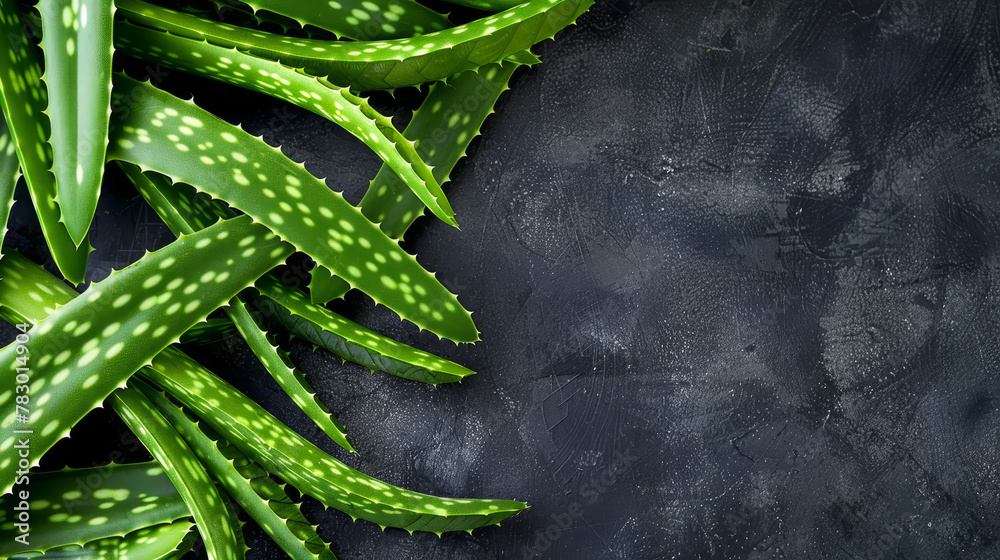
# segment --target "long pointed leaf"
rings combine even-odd
[[[96,210],[103,175],[110,115],[112,46],[112,26],[114,7],[112,0],[41,0],[38,6],[42,16],[42,49],[45,55],[45,73],[41,80],[47,85],[49,105],[46,111],[54,124],[51,137],[56,192],[55,198],[60,210],[61,218],[72,240],[79,245],[86,237]]]
[[[460,365],[403,344],[365,328],[307,300],[302,293],[279,282],[272,276],[264,276],[255,283],[255,288],[266,298],[262,303],[267,315],[294,334],[345,359],[372,369],[415,380],[434,384],[460,381],[474,372]]]
[[[389,485],[349,467],[325,453],[277,420],[261,407],[179,352],[169,349],[160,354],[141,373],[143,377],[159,386],[208,423],[220,434],[269,471],[328,506],[336,508],[356,518],[361,518],[386,526],[440,533],[445,531],[466,530],[496,523],[526,508],[524,503],[502,500],[448,499],[425,495]]]
[[[236,560],[242,556],[237,550],[236,534],[230,524],[226,506],[209,476],[194,454],[177,432],[137,388],[130,387],[113,392],[110,398],[112,406],[126,424],[162,466],[183,500],[190,509],[211,560]]]
[[[14,429],[31,429],[33,456],[40,457],[77,422],[152,357],[266,271],[286,259],[291,249],[275,237],[266,237],[246,216],[226,221],[180,239],[91,287],[86,294],[59,308],[39,326],[29,332],[27,344],[12,343],[0,351],[0,363],[14,364],[16,357],[28,353],[31,366],[27,411],[17,409],[13,398],[18,385],[14,374],[0,378],[0,493],[7,493],[16,477]],[[14,298],[45,297],[38,286],[23,286],[21,293],[3,295]],[[1,274],[9,287],[16,286],[16,280]],[[274,258],[253,258],[258,252]]]
[[[282,389],[298,406],[308,416],[335,442],[348,451],[355,452],[348,440],[343,426],[332,417],[328,409],[319,401],[317,396],[307,382],[303,373],[297,370],[284,353],[268,340],[267,335],[253,319],[240,297],[235,297],[226,311],[253,352]]]
[[[172,403],[161,392],[145,391],[150,400],[171,423],[193,449],[207,469],[218,482],[288,555],[295,560],[336,560],[335,556],[300,511],[300,505],[289,498],[282,486],[270,479],[266,471],[224,440],[216,441],[207,435],[202,427],[189,418],[184,411]]]
[[[513,60],[506,60],[501,63],[491,64],[475,70],[470,70],[451,78],[447,83],[434,83],[426,99],[414,113],[404,132],[405,136],[415,139],[418,154],[433,170],[435,178],[440,184],[446,183],[457,162],[463,157],[471,141],[477,136],[484,121],[490,115],[499,96],[508,89],[507,85],[512,74],[523,63]],[[383,164],[359,206],[367,217],[391,237],[401,238],[413,221],[423,214],[424,205],[390,167]],[[348,283],[318,265],[310,271],[310,298],[315,303],[324,303],[344,296],[348,290]],[[537,62],[532,55],[527,58],[529,63]]]
[[[15,146],[4,119],[0,119],[0,241],[6,237],[9,214],[14,202],[14,192],[17,181],[20,176],[20,169]],[[0,258],[2,258],[2,251],[0,251]]]
[[[215,46],[203,40],[194,40],[151,30],[123,21],[118,21],[115,26],[115,40],[121,50],[139,58],[168,67],[198,74],[280,98],[326,118],[342,127],[370,147],[401,177],[413,192],[437,216],[450,225],[457,226],[452,209],[431,170],[419,157],[413,144],[393,126],[390,120],[376,111],[363,99],[343,88],[270,60],[261,58],[230,48]]]
[[[21,26],[16,5],[13,0],[1,0],[0,5],[0,36],[10,41],[10,46],[0,58],[0,105],[15,145],[19,161],[47,244],[53,259],[65,278],[76,284],[84,282],[87,258],[92,248],[86,238],[78,246],[59,219],[59,209],[55,200],[55,180],[51,171],[52,155],[49,142],[50,122],[44,111],[48,102],[46,91],[41,81],[41,68],[38,50],[25,34]]]
[[[417,326],[457,342],[473,342],[479,338],[470,313],[461,306],[456,297],[386,235],[362,215],[359,210],[277,149],[221,120],[206,111],[155,88],[120,75],[115,77],[116,97],[142,99],[131,106],[109,145],[109,158],[137,163],[145,170],[156,171],[223,200],[265,225],[268,229],[352,283],[357,288]]]
[[[116,0],[119,11],[126,19],[147,27],[246,51],[261,57],[279,61],[287,66],[300,68],[313,75],[326,77],[333,83],[356,90],[391,89],[442,79],[473,68],[498,61],[527,49],[572,23],[592,4],[594,0],[531,0],[498,14],[480,19],[468,24],[416,37],[379,41],[359,41],[353,42],[290,38],[241,28],[159,8],[140,0]]]

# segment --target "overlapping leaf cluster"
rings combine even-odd
[[[293,558],[333,558],[333,554],[284,489],[287,483],[327,505],[383,526],[439,533],[494,524],[526,507],[509,500],[439,498],[397,488],[352,469],[295,433],[251,400],[184,354],[175,343],[222,330],[240,335],[281,387],[333,441],[353,452],[345,433],[274,339],[279,328],[360,365],[428,384],[460,381],[473,371],[390,339],[330,311],[324,304],[356,288],[418,327],[459,343],[479,340],[471,315],[448,289],[399,246],[399,238],[425,208],[448,225],[458,223],[442,187],[518,67],[539,61],[528,49],[575,21],[593,0],[455,0],[478,11],[461,25],[414,0],[255,1],[205,4],[135,0],[39,0],[37,4],[0,0],[0,36],[8,41],[0,60],[0,223],[6,224],[18,178],[23,176],[52,260],[63,280],[9,249],[0,259],[0,315],[23,333],[0,354],[0,474],[0,508],[0,556],[179,558],[200,538],[210,558],[241,558],[245,552],[236,503]],[[360,205],[354,205],[285,154],[193,103],[118,71],[132,58],[276,97],[323,117],[352,133],[384,162]],[[154,463],[105,467],[101,489],[83,497],[69,482],[95,473],[73,470],[31,474],[32,535],[17,542],[20,476],[16,447],[28,432],[36,461],[94,408],[110,404],[154,458]],[[99,282],[85,285],[90,231],[107,165],[117,165],[178,239]],[[427,85],[426,98],[402,132],[367,102],[365,91]],[[298,251],[315,261],[308,293],[282,284],[272,270]]]

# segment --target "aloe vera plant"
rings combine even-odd
[[[457,0],[462,4],[495,13],[461,24],[413,0],[342,0],[313,6],[269,0],[235,2],[249,28],[222,22],[196,6],[173,9],[136,0],[42,0],[35,6],[0,0],[0,31],[10,44],[0,66],[0,224],[5,232],[16,183],[23,176],[52,260],[65,280],[77,286],[87,279],[88,234],[102,190],[105,163],[113,160],[178,239],[104,279],[75,290],[15,251],[0,252],[0,317],[16,325],[20,335],[0,352],[0,363],[15,370],[0,381],[0,489],[3,493],[0,528],[21,537],[0,544],[0,554],[17,558],[180,558],[199,536],[210,558],[242,558],[245,548],[236,503],[294,559],[333,559],[335,555],[285,491],[285,484],[355,518],[411,531],[467,531],[497,523],[527,507],[514,500],[434,497],[397,487],[356,471],[296,433],[216,375],[187,357],[175,343],[239,336],[300,409],[334,442],[353,452],[345,431],[275,339],[278,329],[368,368],[429,384],[459,381],[474,373],[461,365],[390,339],[329,310],[323,304],[356,288],[414,325],[458,343],[480,339],[471,315],[451,292],[399,245],[403,232],[426,209],[448,225],[459,223],[442,187],[518,67],[539,62],[528,49],[576,20],[593,0]],[[384,162],[358,207],[283,153],[195,104],[111,68],[115,59],[143,60],[274,97],[322,116],[352,134]],[[85,496],[68,487],[85,469],[40,473],[29,468],[90,411],[108,403],[154,457],[153,463],[101,467],[111,474],[99,490]],[[402,132],[364,98],[364,91],[428,85],[426,99]],[[308,294],[281,282],[273,270],[298,251],[315,262]],[[23,500],[35,515],[30,542],[17,513]],[[289,34],[266,33],[253,22],[278,22]],[[31,461],[17,454],[30,441]]]

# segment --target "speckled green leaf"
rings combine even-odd
[[[433,168],[436,179],[442,184],[448,181],[451,173],[458,161],[463,158],[470,143],[480,132],[480,128],[490,114],[501,94],[508,89],[508,83],[513,73],[522,64],[512,61],[505,61],[465,72],[449,79],[447,83],[437,83],[433,85],[426,99],[415,112],[404,133],[408,137],[414,139],[418,153]],[[416,200],[392,169],[383,165],[373,180],[360,204],[363,213],[391,237],[401,238],[413,221],[423,213],[423,204]]]
[[[9,46],[0,57],[0,106],[16,148],[17,155],[49,250],[61,273],[74,284],[84,282],[88,254],[93,250],[85,238],[78,248],[59,218],[59,209],[55,200],[55,181],[52,171],[52,154],[49,142],[50,122],[44,111],[48,104],[48,98],[41,80],[40,52],[23,32],[14,0],[2,0],[0,4],[0,36],[8,41]]]
[[[28,510],[31,515],[29,548],[8,538],[0,539],[0,557],[23,551],[44,551],[64,545],[78,545],[109,537],[119,537],[142,528],[189,517],[191,513],[158,463],[149,462],[122,465],[110,464],[106,466],[30,474],[30,484],[18,488],[29,491]],[[0,499],[0,529],[5,534],[15,534],[14,522],[20,500],[9,494]],[[30,441],[30,436],[21,436]]]
[[[55,198],[60,210],[61,219],[74,243],[81,244],[88,232],[96,210],[103,175],[110,114],[113,0],[40,0],[38,7],[41,14],[45,71],[42,80],[47,88],[49,103],[46,111],[53,123],[51,138],[56,193]]]
[[[285,286],[270,274],[256,284],[258,291],[270,299],[260,302],[268,308],[270,317],[291,332],[335,353],[343,358],[362,365],[411,379],[434,383],[458,381],[474,372],[459,365],[399,343],[311,303],[298,290]],[[124,168],[138,189],[172,230],[178,233],[190,233],[212,221],[216,215],[225,215],[226,211],[218,202],[197,197],[193,189],[183,184],[171,185],[167,177],[151,172],[142,173],[127,163]],[[270,356],[269,349],[272,345],[265,341],[258,341],[255,351],[260,359]],[[324,409],[320,408],[309,415],[315,419]],[[299,400],[309,402],[305,394],[300,394]],[[276,371],[281,372],[281,367],[275,362]],[[246,338],[249,344],[255,337]]]
[[[20,169],[15,146],[4,119],[0,119],[0,241],[6,237],[9,214],[14,202],[14,192],[17,181],[20,176]]]
[[[471,529],[499,522],[525,508],[524,503],[502,500],[455,499],[433,497],[392,486],[349,467],[325,453],[277,420],[261,407],[179,352],[168,349],[157,356],[149,367],[142,369],[141,375],[166,391],[205,421],[221,435],[273,474],[329,506],[380,525],[440,533],[446,531]]]
[[[74,545],[56,548],[44,553],[20,553],[13,556],[9,560],[170,560],[178,558],[191,549],[194,539],[193,524],[185,519],[140,529],[121,537],[113,537],[90,542],[82,546]]]
[[[265,531],[293,560],[337,560],[328,545],[319,537],[314,526],[308,522],[301,512],[300,504],[291,500],[281,485],[270,479],[266,471],[224,440],[216,441],[205,432],[215,433],[209,427],[199,425],[161,393],[144,389],[145,394],[185,439],[211,474],[228,493]]]
[[[497,99],[506,90],[510,78],[521,62],[506,60],[501,63],[491,64],[475,70],[470,70],[451,78],[447,83],[435,83],[420,107],[414,114],[404,133],[408,138],[413,138],[420,156],[427,164],[433,167],[435,179],[441,184],[447,182],[454,167],[465,154],[470,142],[477,136],[484,121],[492,112]],[[398,175],[388,166],[383,165],[369,187],[359,206],[365,215],[391,237],[401,238],[415,219],[423,214],[424,203],[415,197]],[[315,303],[324,303],[344,296],[348,289],[347,282],[322,267],[314,267],[310,272],[310,298]],[[526,53],[525,59],[531,63],[533,55]]]
[[[290,38],[241,28],[159,8],[139,0],[118,0],[117,5],[122,15],[129,21],[194,39],[204,39],[221,46],[235,47],[261,57],[279,61],[288,66],[302,69],[315,76],[326,76],[333,83],[357,90],[393,89],[441,79],[475,67],[499,61],[550,37],[571,23],[592,4],[594,0],[532,0],[497,14],[466,24],[421,36],[393,40],[348,42]]]
[[[301,28],[308,24],[341,37],[360,40],[389,39],[424,34],[452,26],[447,17],[411,0],[342,0],[323,2],[292,2],[284,0],[247,0],[243,2],[215,2],[222,8],[234,5],[245,5],[257,15],[266,19],[267,11],[297,22]]]
[[[116,95],[126,96],[137,89],[142,100],[131,105],[111,141],[108,157],[138,164],[145,170],[152,170],[226,201],[345,279],[378,302],[420,327],[457,342],[473,342],[479,338],[470,313],[463,308],[454,295],[372,223],[356,207],[276,149],[203,110],[155,88],[122,76],[115,76]]]
[[[460,365],[400,343],[361,326],[320,306],[313,304],[299,291],[285,285],[268,274],[257,281],[254,286],[265,299],[261,301],[267,316],[280,324],[291,333],[332,352],[345,359],[375,370],[380,370],[401,377],[435,384],[459,381],[474,372]]]
[[[236,534],[230,524],[226,506],[204,468],[183,439],[177,432],[139,390],[129,387],[114,392],[110,398],[112,406],[126,424],[161,465],[192,514],[210,560],[237,560],[243,556],[237,546]]]
[[[303,373],[295,368],[286,354],[269,340],[266,332],[261,329],[249,312],[240,297],[235,297],[226,311],[249,346],[258,359],[283,390],[304,413],[308,416],[335,442],[348,451],[355,452],[348,440],[343,426],[332,417],[328,409],[318,400],[318,396],[308,383]]]
[[[30,340],[25,344],[12,343],[0,351],[0,363],[11,364],[26,350],[31,357],[28,412],[17,410],[13,398],[17,385],[14,374],[0,377],[0,490],[7,492],[15,479],[14,429],[32,429],[33,456],[38,458],[86,414],[158,352],[269,269],[283,261],[290,248],[274,236],[265,236],[246,216],[225,221],[178,240],[89,288],[85,294],[61,307],[28,333]],[[47,294],[37,286],[18,284],[18,279],[6,272],[0,274],[4,282],[3,298],[44,299]],[[259,253],[274,255],[274,261],[253,256]],[[15,414],[24,414],[29,422],[19,422]]]
[[[413,143],[397,130],[388,118],[375,111],[368,103],[345,88],[334,86],[325,80],[308,75],[270,60],[264,59],[230,48],[215,46],[206,41],[189,39],[145,28],[119,20],[115,27],[115,41],[121,50],[142,59],[161,64],[166,67],[194,73],[280,98],[326,118],[342,127],[367,145],[401,177],[413,192],[437,216],[450,225],[457,226],[453,211],[432,171],[419,157]]]

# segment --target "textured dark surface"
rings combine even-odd
[[[240,343],[199,351],[200,358],[321,446],[367,473],[405,487],[433,494],[521,499],[533,508],[496,527],[442,537],[379,529],[308,501],[306,509],[343,560],[524,558],[583,559],[738,558],[1000,558],[1000,403],[997,290],[1000,195],[1000,3],[994,1],[746,0],[602,1],[574,27],[540,47],[543,65],[521,71],[448,188],[462,231],[425,219],[408,236],[409,248],[474,310],[483,343],[459,347],[422,335],[357,295],[338,307],[372,328],[451,358],[480,373],[460,385],[433,388],[341,364],[327,353],[296,344],[292,355],[348,430],[360,456],[347,457],[296,411]],[[357,200],[379,161],[330,123],[275,104],[232,108],[230,100],[201,96],[197,102],[247,116],[243,122]],[[138,202],[104,203],[95,241],[97,270],[121,266],[170,238]],[[258,530],[247,527],[252,559],[284,557]],[[13,233],[23,247],[32,235],[17,222]]]

